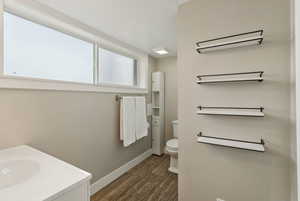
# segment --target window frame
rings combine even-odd
[[[0,10],[2,17],[2,32],[0,33],[2,38],[2,43],[0,48],[2,48],[2,64],[0,67],[0,88],[28,89],[49,90],[73,91],[103,92],[108,93],[148,93],[148,55],[132,48],[127,45],[109,38],[108,39],[100,33],[92,28],[61,14],[56,11],[44,6],[33,4],[32,5],[27,2],[21,3],[13,1],[6,1]],[[9,75],[4,75],[4,43],[3,39],[4,33],[4,27],[3,25],[4,11],[39,25],[44,26],[83,41],[90,43],[92,43],[94,48],[93,55],[93,84],[73,81],[55,80],[50,79],[26,77]],[[99,65],[99,58],[98,53],[100,47],[116,53],[135,59],[137,62],[137,85],[135,86],[124,85],[100,82],[99,77],[99,73],[101,68]]]

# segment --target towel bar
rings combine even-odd
[[[120,101],[122,98],[122,96],[120,95],[116,95],[116,101]]]
[[[119,101],[124,97],[120,95],[116,95],[116,98],[115,96],[116,101]],[[137,95],[140,96],[146,96],[144,95]]]

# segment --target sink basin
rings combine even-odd
[[[27,160],[14,160],[12,161],[0,162],[0,190],[6,188],[8,188],[24,182],[33,177],[39,172],[40,168],[38,163],[33,161]]]
[[[83,188],[82,192],[86,191],[86,194],[89,194],[89,183],[91,178],[91,174],[71,165],[52,156],[26,145],[22,145],[16,147],[0,150],[0,201],[47,201],[60,200],[60,196],[63,200],[74,201],[78,199],[65,198],[63,195],[69,195],[68,193],[74,190]],[[79,199],[81,198],[76,190],[76,195]],[[89,199],[80,199],[82,200],[87,200]]]

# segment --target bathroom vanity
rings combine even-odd
[[[49,155],[28,146],[25,145],[3,150],[0,151],[0,200],[11,201],[90,201],[90,184],[91,174],[73,166],[52,156]]]

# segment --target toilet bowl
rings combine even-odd
[[[178,133],[177,135],[178,120],[172,122],[173,132],[173,139],[167,141],[166,146],[166,153],[170,155],[170,166],[168,170],[173,173],[178,174]]]

